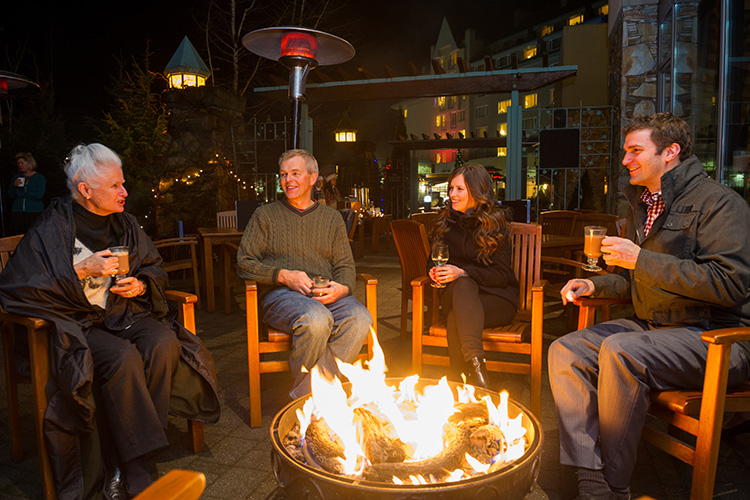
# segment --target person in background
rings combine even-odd
[[[312,192],[312,199],[322,204],[326,204],[325,198],[324,185],[324,179],[319,176],[316,181],[313,187]]]
[[[239,278],[258,281],[262,304],[262,321],[270,327],[293,335],[292,350],[289,360],[291,371],[295,379],[290,398],[296,399],[312,392],[309,371],[316,366],[327,379],[339,374],[336,358],[348,363],[354,362],[374,321],[368,310],[352,294],[355,284],[355,266],[343,218],[336,209],[312,201],[310,193],[318,175],[318,163],[312,154],[305,150],[295,149],[284,152],[279,159],[281,186],[287,198],[259,207],[254,213],[243,234],[237,257]],[[312,295],[313,277],[319,275],[329,279],[328,287],[316,289],[316,295]]]
[[[199,339],[176,322],[174,312],[168,309],[165,293],[167,278],[159,253],[134,216],[124,211],[127,194],[119,155],[102,144],[75,146],[64,166],[70,195],[54,199],[21,241],[0,276],[0,303],[6,312],[45,319],[54,325],[50,329],[50,380],[47,386],[48,408],[45,414],[44,432],[58,499],[81,498],[87,478],[95,477],[92,469],[101,475],[101,460],[86,454],[93,429],[97,428],[107,475],[104,481],[104,496],[109,500],[133,497],[152,483],[147,455],[168,445],[166,432],[169,413],[212,422],[218,421],[220,410],[213,358]],[[123,245],[129,249],[129,271],[115,280],[120,264],[109,248]]]
[[[449,250],[448,264],[436,268],[430,261],[428,268],[431,280],[448,286],[438,289],[440,304],[446,316],[447,334],[452,375],[455,379],[460,373],[468,374],[468,381],[473,385],[489,389],[489,380],[482,340],[482,329],[510,324],[517,310],[520,286],[511,265],[510,223],[505,210],[498,205],[490,176],[482,165],[467,164],[455,169],[450,176],[448,193],[450,202],[438,215],[433,232],[433,243],[445,243]]]
[[[13,178],[8,190],[8,197],[12,202],[9,226],[11,234],[23,234],[29,229],[36,218],[44,209],[43,197],[46,191],[46,179],[42,174],[36,171],[37,163],[31,153],[21,152],[15,156],[18,172]]]
[[[339,190],[336,185],[337,181],[337,174],[329,174],[325,179],[324,194],[325,192],[325,204],[330,207],[336,209],[338,208],[338,203],[341,199],[341,195]]]
[[[735,191],[708,177],[699,159],[692,154],[693,144],[688,123],[671,113],[637,116],[624,129],[624,161],[631,183],[622,190],[629,205],[624,237],[605,236],[601,248],[606,265],[622,267],[624,272],[571,280],[561,289],[563,303],[576,302],[579,297],[632,298],[634,316],[607,321],[566,335],[551,343],[548,356],[549,376],[557,413],[560,438],[560,463],[575,468],[579,500],[625,500],[630,498],[629,486],[636,462],[638,445],[647,415],[650,392],[677,389],[700,389],[704,381],[708,344],[701,339],[703,331],[720,328],[750,326],[750,207]],[[736,386],[750,378],[750,342],[733,344],[728,370],[728,387]]]

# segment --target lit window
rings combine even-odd
[[[356,142],[356,131],[352,130],[344,130],[340,131],[335,131],[335,138],[336,142]]]
[[[437,105],[440,110],[444,110],[446,106],[446,98],[443,96],[437,98]]]
[[[598,10],[599,15],[604,16],[604,15],[608,15],[608,4],[606,4],[601,7]]]
[[[404,108],[403,111],[403,116],[405,119],[408,115],[408,110]]]
[[[568,24],[570,26],[574,26],[578,24],[583,23],[584,19],[583,13],[578,15],[575,15],[570,17]]]
[[[538,101],[538,98],[536,93],[532,93],[534,94],[529,94],[524,97],[524,108],[528,109],[536,106]]]
[[[547,35],[552,33],[554,30],[554,28],[555,27],[547,25],[549,26],[544,26],[541,31],[541,36],[543,37]]]
[[[455,51],[450,54],[450,61],[451,67],[455,66],[457,63],[457,51]]]
[[[534,46],[532,47],[528,47],[524,49],[524,59],[529,59],[537,55],[537,48],[538,47]]]
[[[478,138],[482,138],[486,137],[487,133],[487,127],[478,127],[476,130],[476,134]]]
[[[498,103],[498,114],[508,113],[507,112],[508,109],[511,105],[511,100],[509,100],[511,99],[505,100]]]
[[[500,136],[506,136],[507,134],[507,122],[506,122],[499,124],[497,128],[497,131]]]
[[[507,147],[498,147],[497,150],[497,156],[499,157],[503,157],[507,156]]]
[[[442,161],[442,155],[441,153],[437,153],[436,156],[436,163],[441,163]]]
[[[457,132],[462,135],[464,137],[466,137],[466,133],[465,129],[462,129]]]
[[[439,115],[436,116],[436,121],[435,126],[438,127],[440,126],[441,118],[441,116]]]

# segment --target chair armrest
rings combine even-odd
[[[0,311],[0,322],[6,322],[16,324],[25,328],[28,330],[35,330],[47,326],[48,322],[44,319],[25,316],[20,315],[3,311]]]
[[[744,341],[750,341],[750,327],[735,327],[733,328],[729,328],[707,331],[702,334],[702,339],[706,342],[710,344],[724,345]]]
[[[195,304],[197,301],[197,296],[193,294],[174,290],[167,290],[165,293],[165,297],[168,301],[172,301],[178,303],[178,321],[189,331],[194,334],[196,334],[195,318]]]
[[[427,276],[422,276],[412,280],[411,283],[412,288],[417,287],[423,287],[428,284],[432,280]]]
[[[606,306],[616,305],[620,304],[624,305],[628,304],[632,304],[632,300],[628,298],[619,299],[613,298],[598,298],[582,297],[573,302],[579,306],[579,311],[578,330],[592,326],[595,321],[595,316],[596,308]]]
[[[377,320],[378,316],[377,307],[377,288],[378,280],[372,275],[362,273],[356,275],[357,279],[365,284],[365,305],[373,319],[373,325],[367,339],[367,350],[368,354],[367,359],[372,359],[374,342],[372,338],[372,331],[377,335]]]

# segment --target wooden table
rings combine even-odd
[[[365,225],[370,225],[372,229],[372,242],[371,244],[372,252],[376,254],[379,252],[379,237],[381,233],[386,235],[385,243],[386,249],[390,248],[389,238],[391,235],[390,225],[391,219],[391,214],[386,214],[379,217],[362,217],[359,219],[360,223],[358,228],[359,250],[359,255],[360,257],[364,256],[364,233]]]
[[[214,312],[215,308],[215,291],[213,261],[213,245],[219,245],[225,241],[239,241],[244,233],[233,227],[227,228],[209,227],[211,228],[198,228],[202,243],[201,247],[203,256],[203,280],[206,290],[206,308],[207,312]]]

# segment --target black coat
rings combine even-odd
[[[23,238],[0,277],[0,304],[8,312],[45,319],[54,325],[50,334],[50,378],[47,385],[48,408],[44,416],[44,429],[58,497],[62,500],[68,498],[80,498],[83,487],[79,438],[94,429],[95,404],[91,395],[93,379],[93,364],[86,340],[86,332],[92,325],[103,325],[112,330],[124,329],[139,319],[151,315],[171,325],[182,345],[180,366],[173,380],[181,382],[173,386],[169,412],[207,422],[217,422],[220,413],[217,384],[213,358],[199,339],[174,321],[174,311],[170,312],[163,291],[168,281],[158,251],[132,215],[125,213],[117,215],[125,233],[121,244],[130,247],[130,274],[146,282],[150,293],[129,299],[113,294],[109,295],[106,310],[89,303],[73,267],[73,253],[75,234],[70,195],[53,201]]]
[[[478,284],[480,294],[493,295],[501,297],[509,301],[517,308],[519,298],[520,286],[513,270],[511,262],[511,246],[510,235],[507,233],[503,241],[491,255],[489,264],[485,265],[477,259],[477,246],[474,240],[473,235],[479,222],[474,214],[465,214],[449,208],[448,220],[449,228],[442,238],[449,248],[449,263],[464,270]],[[434,266],[429,262],[428,269]]]

